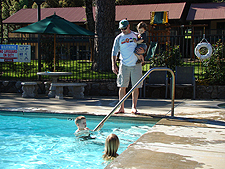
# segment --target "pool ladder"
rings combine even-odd
[[[133,90],[137,88],[139,84],[145,80],[148,75],[154,71],[167,71],[171,73],[172,77],[172,81],[171,83],[172,87],[171,108],[171,116],[174,116],[174,106],[175,90],[175,77],[174,73],[171,69],[167,68],[163,68],[159,67],[157,68],[153,68],[147,71],[142,77],[130,90],[117,104],[108,115],[104,117],[102,121],[97,125],[93,131],[97,131],[98,129],[100,130],[99,128],[115,111],[130,95],[133,91]]]

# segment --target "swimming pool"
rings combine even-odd
[[[107,164],[101,157],[103,153],[105,140],[108,135],[112,133],[118,135],[120,142],[120,146],[118,152],[120,155],[127,147],[127,146],[135,141],[152,127],[159,119],[140,120],[132,118],[127,118],[111,117],[104,125],[101,131],[93,133],[92,137],[96,137],[93,139],[83,140],[75,137],[73,133],[77,129],[74,123],[74,119],[79,115],[60,115],[31,113],[5,112],[0,112],[0,119],[1,123],[0,128],[0,168],[8,168],[12,169],[23,168],[38,168],[42,169],[49,168],[73,168],[78,167],[79,169],[84,168],[104,168]],[[87,121],[87,125],[90,129],[94,129],[98,123],[104,118],[90,115],[85,115]]]
[[[221,108],[225,108],[225,103],[221,103],[223,104],[219,104],[217,105]]]

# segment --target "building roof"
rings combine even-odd
[[[180,3],[170,3],[154,4],[136,5],[126,5],[116,6],[116,21],[120,21],[122,19],[127,18],[128,20],[133,21],[138,20],[136,21],[145,20],[150,20],[150,12],[155,11],[169,11],[169,19],[180,19],[184,9],[186,2],[182,2]]]
[[[68,8],[42,8],[41,11],[41,20],[46,18],[47,17],[52,15],[55,13],[59,16],[71,22],[85,22],[84,18],[86,18],[85,11],[85,9],[81,7],[73,7],[75,8],[70,7]],[[37,22],[37,9],[27,8],[29,9],[22,9],[17,12],[13,15],[4,20],[3,23],[14,24],[28,24],[32,23]]]
[[[204,20],[221,19],[225,19],[225,3],[197,3],[195,4],[191,4],[188,14],[186,21],[187,20]]]
[[[180,19],[184,9],[186,2],[182,2],[180,3],[171,3],[155,4],[133,5],[124,5],[116,6],[116,21],[126,18],[131,21],[150,20],[150,12],[153,11],[169,11],[169,19]],[[45,18],[54,14],[55,13],[59,16],[71,22],[77,23],[81,22],[85,22],[86,20],[85,8],[81,7],[71,7],[67,8],[42,8],[41,11],[41,19],[45,19]],[[5,24],[28,24],[32,23],[37,22],[37,9],[21,9],[13,15],[9,17],[2,22]]]

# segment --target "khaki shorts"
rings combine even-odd
[[[142,76],[142,68],[141,64],[136,64],[136,66],[127,66],[120,64],[119,67],[119,72],[117,76],[117,87],[128,87],[130,80],[131,78],[132,87],[139,81]],[[143,82],[141,82],[139,86],[136,88],[142,88]]]

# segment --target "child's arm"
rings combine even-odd
[[[137,41],[137,40],[134,41],[135,43],[140,44],[145,40],[141,39]]]

